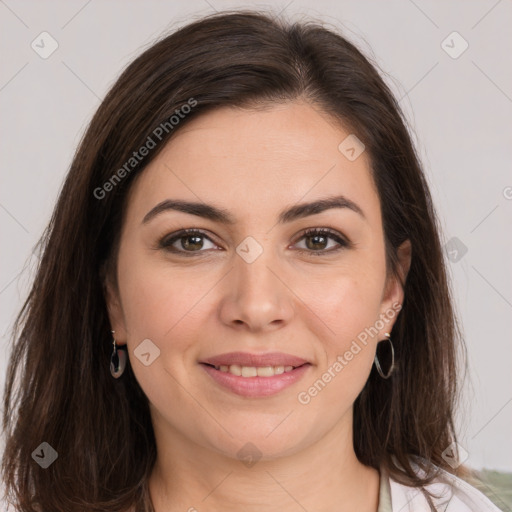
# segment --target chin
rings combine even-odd
[[[240,423],[224,423],[223,425],[232,437],[222,428],[215,437],[209,435],[207,443],[209,447],[221,455],[242,461],[270,461],[291,455],[305,449],[309,444],[314,444],[317,438],[318,430],[312,427],[310,431],[297,431],[295,422],[287,422],[293,418],[293,412],[286,421],[282,421],[289,413],[282,415],[277,422],[274,416],[270,427],[268,419],[258,418],[247,413]]]

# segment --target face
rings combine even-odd
[[[118,289],[109,288],[108,301],[111,324],[118,344],[127,344],[130,361],[138,382],[149,399],[156,437],[167,435],[233,457],[250,441],[268,459],[307,449],[333,429],[351,434],[353,403],[365,384],[373,363],[376,344],[391,330],[404,294],[397,278],[386,277],[384,236],[378,195],[371,177],[369,159],[365,151],[354,160],[351,150],[337,148],[350,134],[308,104],[295,102],[275,106],[265,112],[224,108],[198,117],[176,134],[159,156],[140,174],[130,191],[117,262]],[[338,197],[336,207],[309,209],[300,206]],[[177,210],[171,206],[177,201],[199,203],[199,207]]]

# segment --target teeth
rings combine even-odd
[[[254,377],[258,375],[258,369],[255,367],[242,367],[241,369],[241,373],[242,377]]]
[[[275,375],[279,375],[283,373],[292,371],[294,367],[289,365],[287,366],[280,366],[250,367],[243,366],[237,365],[223,365],[219,366],[215,366],[216,369],[226,373],[228,372],[232,374],[237,376],[248,377],[270,377]]]

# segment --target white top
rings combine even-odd
[[[440,470],[440,475],[424,488],[432,493],[432,501],[436,509],[443,512],[503,512],[495,505],[481,492],[463,480],[451,474],[444,470]],[[385,472],[381,471],[380,495],[378,512],[431,512],[430,506],[423,492],[418,488],[406,486],[395,481]],[[418,469],[418,474],[422,472]]]

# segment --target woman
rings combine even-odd
[[[434,209],[428,187],[395,99],[369,61],[345,38],[314,23],[288,25],[261,13],[237,12],[213,15],[187,25],[149,48],[124,71],[97,111],[79,147],[42,243],[42,258],[32,290],[19,317],[5,391],[4,428],[8,437],[2,469],[10,499],[20,511],[336,510],[341,511],[499,510],[460,478],[469,472],[458,462],[453,417],[456,400],[456,355],[461,343],[451,301]]]

